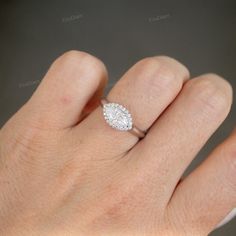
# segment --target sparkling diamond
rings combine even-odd
[[[106,122],[112,127],[119,130],[123,130],[126,131],[132,129],[132,118],[129,112],[126,108],[119,104],[115,103],[108,103],[103,105],[103,112]]]

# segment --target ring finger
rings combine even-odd
[[[182,88],[184,82],[189,76],[188,70],[181,64],[175,60],[164,56],[147,58],[140,61],[136,64],[121,78],[110,92],[107,97],[109,101],[121,104],[129,110],[132,115],[134,125],[141,130],[147,130],[174,99]],[[99,143],[99,150],[106,150],[106,153],[110,155],[119,155],[127,151],[134,146],[138,139],[137,137],[129,132],[119,131],[112,128],[106,123],[103,116],[101,107],[99,107],[74,129],[75,137],[89,132],[89,137],[88,142]]]

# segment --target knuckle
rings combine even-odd
[[[170,67],[168,62],[162,58],[160,57],[149,57],[151,58],[146,58],[142,60],[138,63],[141,72],[143,71],[146,75],[148,71],[149,72],[154,72],[149,74],[153,74],[156,75],[152,77],[154,77],[159,76],[157,77],[161,78],[169,83],[170,82],[174,82],[175,75],[175,71]],[[158,81],[159,83],[162,81]]]
[[[158,67],[158,62],[155,57],[147,57],[145,58],[144,58],[137,63],[137,67],[138,66],[142,69],[140,70],[145,70],[155,67],[153,68]]]
[[[62,62],[66,64],[67,63],[71,63],[75,62],[77,63],[81,61],[82,60],[90,60],[94,57],[93,56],[85,52],[73,50],[65,52],[60,58],[59,58]]]
[[[72,50],[65,53],[56,60],[53,64],[55,66],[62,67],[68,69],[68,68],[73,70],[88,70],[92,73],[98,74],[107,74],[106,68],[104,64],[101,60],[90,54],[82,51],[81,51]],[[91,69],[92,67],[92,71]]]
[[[170,68],[172,68],[172,70],[176,72],[174,73],[180,77],[181,77],[181,80],[186,79],[190,76],[190,73],[188,69],[182,63],[175,59],[167,56],[159,56],[155,58],[161,63],[165,65]]]
[[[161,56],[163,57],[151,57],[142,59],[141,61],[137,63],[138,67],[138,73],[139,75],[137,79],[139,78],[140,83],[145,83],[151,89],[147,90],[153,95],[157,94],[162,91],[165,90],[171,91],[171,92],[175,91],[179,91],[181,89],[183,82],[184,75],[181,74],[176,66],[177,65],[173,65],[172,59],[167,57]]]
[[[230,84],[225,80],[219,76],[214,74],[208,74],[192,80],[188,83],[191,88],[190,90],[192,94],[196,99],[198,101],[203,105],[205,106],[208,111],[215,112],[225,110],[229,111],[232,101],[232,88]]]

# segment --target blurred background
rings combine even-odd
[[[88,52],[103,60],[108,69],[110,78],[107,92],[124,72],[134,63],[144,57],[163,54],[176,58],[186,65],[190,69],[192,77],[207,72],[215,72],[229,80],[236,90],[236,0],[200,0],[196,1],[190,0],[159,0],[133,1],[129,0],[111,1],[106,0],[94,1],[86,0],[28,1],[0,0],[0,7],[0,127],[27,101],[41,80],[53,60],[67,50],[76,49]],[[227,119],[220,128],[213,136],[191,165],[188,172],[198,165],[210,151],[228,135],[236,122],[235,98],[232,111]],[[212,233],[211,236],[218,236],[223,235],[236,236],[236,219]]]

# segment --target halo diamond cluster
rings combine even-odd
[[[116,103],[108,103],[103,105],[103,111],[104,117],[107,123],[113,128],[118,129],[116,130],[126,131],[131,130],[133,125],[131,115],[127,109],[121,105]]]

